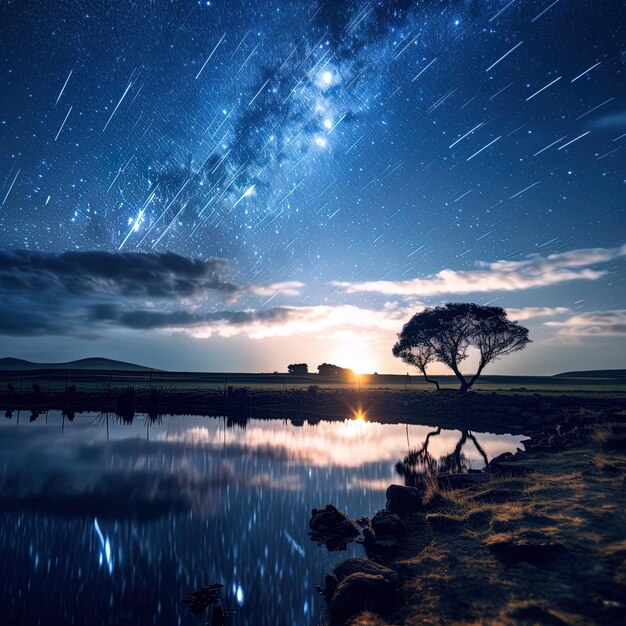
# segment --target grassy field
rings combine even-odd
[[[236,387],[246,387],[252,390],[268,390],[307,389],[311,386],[317,386],[322,389],[342,389],[365,390],[381,389],[400,390],[432,390],[433,386],[417,375],[387,375],[321,376],[317,374],[299,375],[276,373],[213,373],[113,370],[35,370],[31,371],[0,371],[0,388],[4,389],[10,384],[18,391],[31,389],[33,384],[38,384],[43,391],[59,392],[74,384],[78,391],[112,391],[123,387],[175,389],[188,392],[224,389],[229,386]],[[626,378],[614,375],[588,377],[580,376],[487,376],[482,377],[473,389],[477,391],[522,392],[567,394],[626,393]],[[458,389],[458,382],[454,376],[436,377],[443,389]]]

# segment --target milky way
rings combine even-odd
[[[285,279],[312,281],[406,279],[451,267],[461,269],[479,260],[518,259],[533,252],[550,253],[576,248],[618,245],[623,221],[626,131],[624,43],[620,35],[626,12],[622,1],[372,2],[157,2],[92,3],[58,2],[53,9],[36,2],[6,2],[3,8],[0,246],[46,250],[173,251],[185,255],[227,258],[240,280],[258,282]]]

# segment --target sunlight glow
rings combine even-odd
[[[353,437],[363,435],[369,430],[368,428],[369,424],[366,418],[365,412],[359,409],[354,412],[354,418],[350,420],[346,420],[344,423],[345,432],[348,436]]]
[[[373,374],[376,370],[377,366],[374,356],[369,350],[362,348],[362,346],[344,344],[337,348],[332,357],[331,362],[341,367],[351,369],[356,374]]]

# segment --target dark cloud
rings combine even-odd
[[[286,322],[294,316],[294,309],[287,307],[274,307],[264,310],[227,310],[203,313],[195,313],[182,310],[170,311],[158,311],[143,309],[127,310],[111,305],[96,305],[90,308],[90,319],[94,322],[113,322],[119,326],[137,330],[146,330],[162,328],[173,328],[188,327],[223,322],[228,325],[239,326],[260,323],[275,323]]]
[[[113,328],[140,330],[183,328],[205,325],[237,326],[286,322],[293,318],[294,310],[287,307],[275,307],[265,310],[215,309],[215,301],[229,302],[245,294],[262,294],[284,290],[286,294],[302,286],[298,283],[240,286],[224,279],[227,263],[220,259],[202,260],[170,253],[115,253],[102,251],[51,253],[16,250],[0,253],[0,295],[3,305],[0,311],[0,335],[24,336],[69,335],[87,338],[99,337],[102,330]],[[212,300],[207,302],[208,296],[218,296]]]
[[[54,292],[58,298],[66,295],[107,294],[128,297],[163,298],[183,298],[203,296],[215,292],[234,296],[239,290],[238,286],[225,280],[226,262],[221,259],[210,259],[205,261],[168,252],[160,253],[113,252],[101,251],[71,251],[60,253],[51,253],[26,250],[0,252],[0,292],[30,291],[34,295],[39,292]]]
[[[163,323],[143,324],[142,318],[150,319],[149,305],[167,310],[180,307],[181,301],[187,299],[203,300],[210,296],[217,296],[229,300],[239,295],[244,289],[223,278],[228,266],[222,259],[203,260],[170,253],[116,253],[102,251],[51,253],[22,250],[0,252],[0,334],[18,336],[62,335],[95,336],[99,324],[116,321],[129,328],[155,328],[167,325]],[[186,325],[194,322],[194,315],[181,311],[164,313],[178,320],[178,324]]]

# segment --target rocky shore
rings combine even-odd
[[[352,520],[332,505],[313,511],[310,523],[312,538],[332,550],[344,547],[350,541],[362,542],[366,557],[349,559],[337,565],[318,589],[327,604],[327,623],[368,626],[398,624],[623,624],[626,608],[626,414],[618,405],[615,409],[564,411],[558,420],[532,430],[522,450],[493,458],[483,471],[466,473],[423,472],[413,481],[416,486],[392,485],[388,487],[386,507],[367,518]]]

